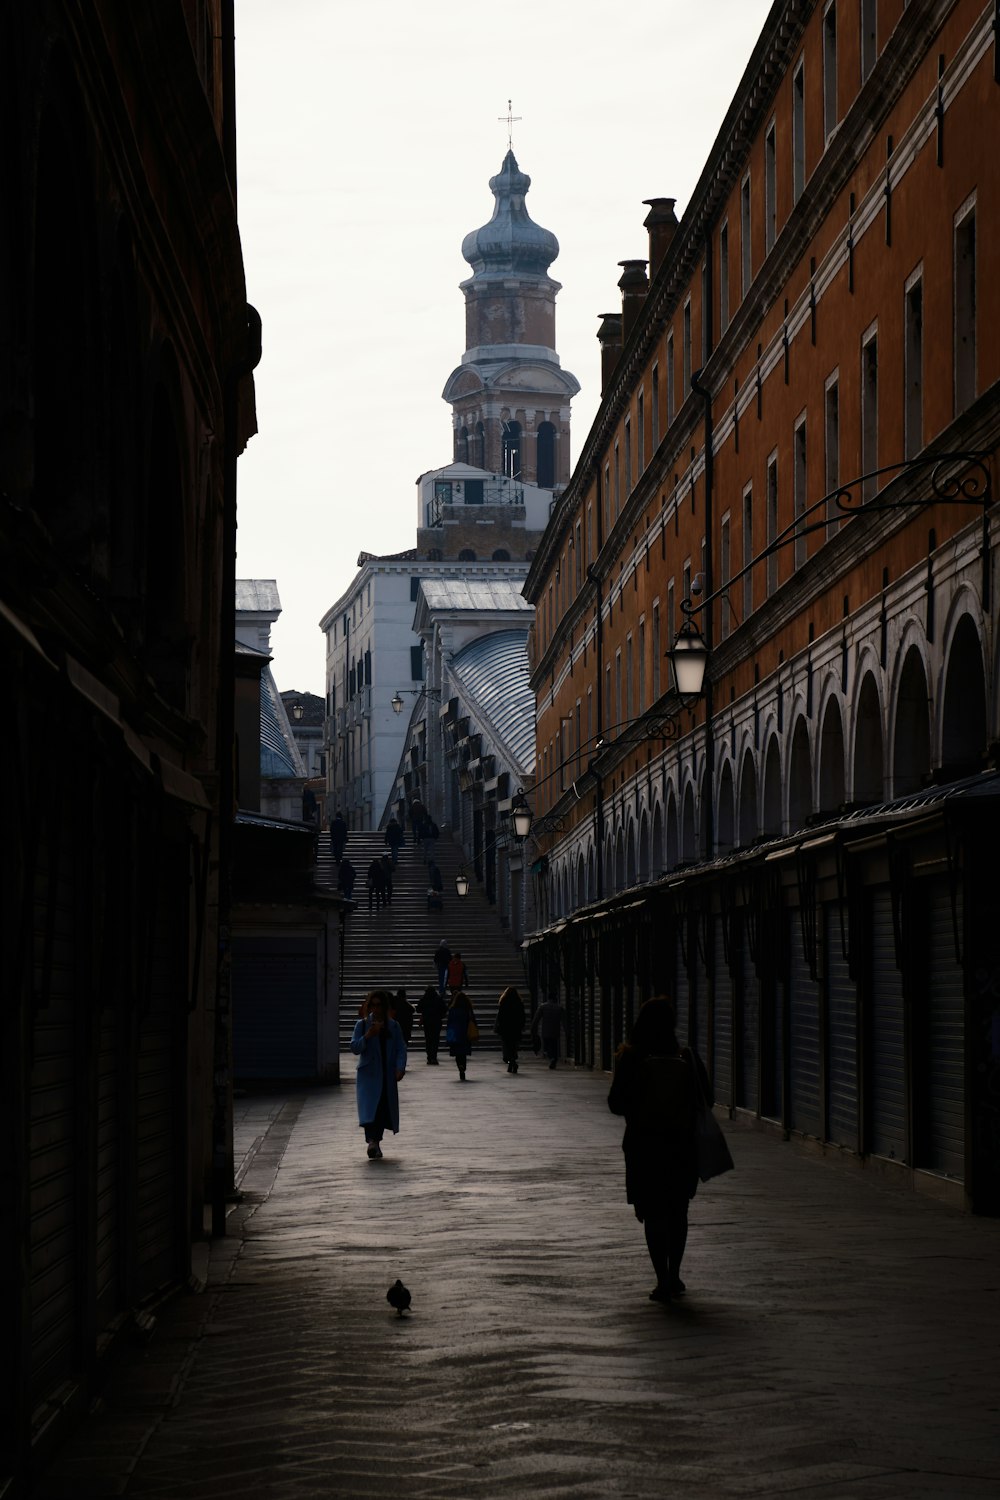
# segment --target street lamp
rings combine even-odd
[[[393,712],[398,715],[400,714],[404,705],[402,697],[397,689],[390,702]]]
[[[463,870],[457,874],[455,880],[456,892],[459,898],[464,898],[468,896],[470,883],[467,875]]]
[[[403,693],[414,696],[440,700],[440,693],[437,689],[423,687],[418,689],[401,690],[397,689],[390,701],[393,712],[399,716],[404,706]]]
[[[677,691],[681,697],[702,697],[705,673],[709,652],[705,640],[689,617],[679,630],[672,649],[666,653],[672,663]]]
[[[523,789],[519,788],[512,801],[510,811],[510,816],[515,838],[521,841],[527,838],[530,832],[533,818],[532,810],[524,796]]]
[[[292,715],[296,722],[301,722],[304,716],[304,705],[300,702],[296,702],[292,708]]]

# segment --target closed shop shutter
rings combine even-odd
[[[708,975],[699,940],[696,931],[692,929],[692,939],[694,946],[694,971],[689,1010],[689,1045],[701,1055],[706,1053],[708,1037],[708,1002],[710,993]]]
[[[233,1038],[234,1070],[237,1078],[311,1078],[317,1073],[317,944],[313,937],[242,937],[233,942]]]
[[[790,1078],[789,1124],[793,1128],[818,1138],[821,1134],[820,1103],[820,1038],[818,985],[810,976],[802,939],[802,926],[798,911],[789,911],[789,964]]]
[[[776,1121],[782,1119],[783,1095],[783,985],[769,976],[760,984],[761,1026],[761,1114]]]
[[[677,1036],[682,1046],[689,1045],[689,1017],[690,989],[688,971],[684,961],[684,951],[679,936],[676,941],[676,977],[674,995],[677,1019]]]
[[[928,892],[926,929],[928,950],[926,1015],[923,1048],[926,1070],[926,1087],[917,1092],[917,1107],[927,1110],[918,1135],[924,1144],[921,1165],[964,1181],[965,1157],[964,974],[956,958],[951,893],[946,881],[933,881]],[[956,914],[961,932],[961,906]]]
[[[901,976],[896,966],[891,899],[888,888],[873,892],[870,908],[870,985],[867,999],[868,1029],[871,1040],[871,1149],[874,1154],[902,1161],[906,1160],[906,1100],[904,1050],[904,1008]]]
[[[828,1140],[856,1152],[858,1147],[857,989],[848,972],[847,962],[843,954],[839,904],[827,902],[823,911],[823,930],[827,994]]]
[[[97,1127],[96,1223],[95,1268],[98,1327],[104,1327],[118,1310],[120,1271],[120,1189],[121,1169],[119,1145],[120,1138],[118,1044],[117,1013],[111,1008],[104,1008],[100,1018],[98,1072]]]
[[[85,1076],[80,1072],[74,962],[75,948],[75,899],[74,866],[70,851],[64,848],[53,856],[55,868],[42,857],[37,888],[34,981],[35,1000],[30,1081],[30,1365],[29,1400],[34,1403],[74,1373],[80,1312],[77,1276],[79,1237],[76,1201],[77,1086],[85,1086]]]
[[[713,940],[714,976],[713,1012],[713,1082],[717,1102],[731,1106],[733,1102],[732,1087],[732,988],[730,972],[726,961],[722,919],[715,916]]]
[[[136,1116],[136,1269],[139,1296],[146,1296],[179,1274],[181,1234],[186,1226],[178,1223],[184,1157],[181,1149],[185,1104],[179,1060],[182,1022],[186,1019],[187,1000],[183,962],[185,922],[181,909],[165,904],[167,896],[184,886],[164,875],[161,881],[161,899],[156,909],[150,982],[145,1012],[140,1016],[137,1064]]]
[[[750,951],[745,918],[739,923],[741,978],[739,993],[739,1010],[740,1061],[738,1101],[739,1106],[757,1112],[759,1104],[759,985]]]

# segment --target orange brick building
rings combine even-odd
[[[531,948],[536,989],[566,987],[578,1061],[607,1066],[642,997],[665,988],[678,1000],[679,1031],[708,1057],[720,1100],[749,1117],[908,1171],[914,1180],[985,1207],[1000,1202],[990,1123],[997,954],[988,836],[997,826],[998,655],[994,574],[998,524],[991,488],[1000,424],[1000,288],[986,267],[1000,200],[994,148],[1000,116],[994,8],[974,0],[804,0],[774,5],[681,222],[670,199],[649,199],[649,263],[623,262],[621,310],[601,322],[603,402],[524,589],[537,610],[532,673],[538,702],[535,862],[546,919]],[[709,651],[704,695],[680,701],[665,654],[684,621],[683,600]]]

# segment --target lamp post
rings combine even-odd
[[[418,689],[396,690],[390,702],[393,712],[399,716],[404,706],[403,694],[419,697],[440,700],[440,692],[435,689],[422,687]]]

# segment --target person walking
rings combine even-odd
[[[348,827],[340,810],[336,810],[329,823],[331,850],[332,856],[335,862],[339,863],[343,857],[345,847],[348,840]]]
[[[566,1011],[557,999],[550,999],[542,1002],[537,1008],[532,1019],[531,1032],[537,1054],[539,1038],[541,1043],[541,1048],[548,1060],[550,1070],[556,1069],[560,1053],[560,1031],[566,1031]]]
[[[348,899],[352,899],[352,894],[356,879],[356,870],[350,860],[345,857],[339,862],[337,884],[338,890]]]
[[[393,866],[388,855],[382,855],[380,861],[382,869],[383,895],[384,903],[391,906],[393,895]]]
[[[385,902],[385,879],[382,861],[377,855],[368,867],[367,876],[368,900],[368,909],[370,914],[374,906],[377,911]]]
[[[386,1129],[399,1132],[399,1107],[398,1084],[405,1075],[407,1056],[406,1045],[400,1025],[389,1015],[390,994],[383,990],[369,992],[364,1003],[361,1018],[356,1022],[350,1044],[351,1050],[358,1058],[356,1090],[359,1125],[364,1130],[368,1159],[380,1159],[382,1155],[381,1143]]]
[[[494,1030],[501,1038],[503,1060],[507,1065],[508,1073],[517,1075],[518,1069],[518,1052],[525,1019],[525,1010],[518,991],[514,986],[508,986],[499,997],[498,1007]]]
[[[389,820],[385,829],[384,840],[390,851],[391,862],[393,867],[397,866],[399,849],[405,840],[404,830],[393,814]]]
[[[466,988],[469,984],[468,971],[459,950],[453,950],[447,969],[447,986],[453,997],[457,992]]]
[[[429,985],[415,1005],[415,1012],[423,1028],[427,1065],[439,1065],[438,1054],[442,1024],[446,1009],[446,1004],[438,988]]]
[[[405,988],[398,988],[390,1007],[390,1013],[400,1026],[406,1043],[409,1044],[412,1032],[414,1013],[414,1006],[407,1000]]]
[[[695,1140],[695,1116],[699,1088],[709,1108],[715,1100],[708,1075],[700,1059],[689,1049],[681,1049],[675,1031],[675,1009],[668,998],[660,996],[646,1001],[641,1007],[632,1028],[630,1041],[618,1048],[608,1102],[611,1112],[626,1119],[622,1148],[625,1157],[626,1197],[644,1228],[648,1252],[657,1278],[649,1299],[667,1303],[687,1290],[679,1275],[688,1236],[688,1207],[698,1186]]]
[[[455,1058],[460,1081],[466,1081],[466,1069],[468,1057],[472,1049],[472,1042],[478,1034],[478,1028],[470,1000],[463,990],[459,989],[454,994],[447,1013],[446,1037],[450,1054]],[[470,1029],[476,1027],[474,1035],[470,1035]]]
[[[442,999],[446,995],[448,984],[448,970],[452,955],[446,940],[442,939],[434,953],[433,960],[438,974],[438,989]]]

